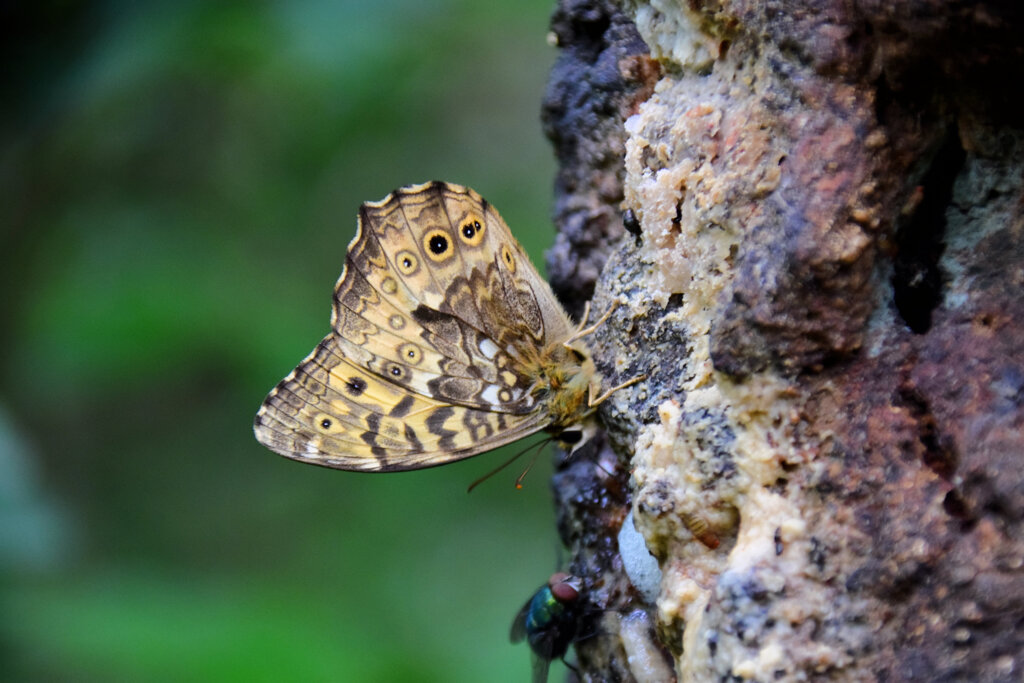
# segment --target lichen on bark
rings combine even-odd
[[[591,343],[598,365],[610,383],[645,374],[644,382],[616,393],[602,408],[608,440],[562,465],[555,482],[561,531],[608,622],[638,612],[647,615],[680,680],[1018,680],[1024,663],[1024,477],[1024,191],[1024,136],[1010,91],[1024,70],[1021,11],[1008,3],[872,2],[628,2],[625,8],[596,0],[563,0],[552,21],[562,53],[545,102],[546,127],[561,160],[555,221],[564,232],[548,260],[556,292],[578,304],[596,281],[595,311],[620,305]],[[624,577],[613,539],[629,508],[664,574],[656,605],[646,605]],[[620,644],[606,636],[577,644],[583,678],[657,680],[653,669],[629,666]],[[623,231],[622,210],[629,210],[637,236]]]

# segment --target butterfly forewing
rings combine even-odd
[[[451,227],[442,195],[451,187],[440,182],[398,190],[383,201],[365,204],[360,211],[360,234],[350,247],[346,270],[336,288],[334,326],[340,337],[353,346],[348,352],[372,372],[386,371],[412,390],[465,406],[520,413],[530,408],[523,404],[531,379],[518,370],[494,337],[517,318],[516,312],[501,304],[503,288],[485,254]],[[462,243],[468,241],[468,253],[462,254]]]
[[[384,471],[429,467],[483,452],[543,429],[553,421],[536,391],[543,349],[563,343],[573,332],[567,317],[494,208],[469,188],[437,182],[400,189],[379,202],[368,202],[360,208],[359,230],[348,250],[345,267],[335,289],[331,334],[268,395],[255,420],[258,441],[286,457],[342,469]]]

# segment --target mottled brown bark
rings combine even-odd
[[[545,124],[561,159],[556,220],[563,233],[548,259],[553,285],[573,306],[586,299],[596,282],[595,311],[621,303],[591,344],[609,385],[643,374],[645,382],[618,392],[603,409],[609,439],[563,462],[555,481],[563,536],[574,553],[573,571],[585,579],[602,636],[577,644],[581,671],[586,680],[651,679],[657,668],[630,667],[614,630],[624,615],[645,615],[682,680],[1019,680],[1024,662],[1024,234],[1024,135],[1015,101],[1024,70],[1024,17],[1016,4],[949,2],[630,2],[625,9],[599,0],[562,1],[552,21],[562,52],[545,101]],[[630,508],[664,574],[657,605],[645,604],[622,571],[614,536]],[[623,229],[623,209],[631,211],[632,236]]]

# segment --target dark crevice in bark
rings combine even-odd
[[[947,480],[951,479],[957,468],[958,458],[956,452],[943,439],[934,415],[929,406],[927,399],[916,390],[910,387],[900,388],[899,396],[902,403],[907,409],[917,425],[918,437],[923,448],[922,459],[923,463],[938,475]]]
[[[932,313],[942,300],[944,285],[944,277],[938,264],[945,247],[946,212],[951,202],[954,184],[965,162],[965,154],[955,130],[951,130],[932,161],[919,186],[922,196],[916,210],[898,229],[895,238],[897,250],[893,275],[894,303],[901,318],[915,334],[924,334],[930,329]]]

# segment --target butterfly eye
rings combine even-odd
[[[506,245],[502,245],[501,256],[508,269],[514,274],[516,270],[516,260],[510,248]]]
[[[320,422],[320,427],[325,430],[329,430],[333,423],[329,418],[323,418]]]
[[[404,275],[408,276],[415,272],[418,268],[418,260],[415,255],[408,251],[402,251],[396,256],[396,261],[399,271]]]
[[[450,241],[446,232],[440,229],[435,229],[427,232],[423,239],[423,244],[428,255],[433,261],[438,262],[442,261],[451,256],[452,252]]]
[[[346,383],[346,387],[349,393],[353,396],[359,396],[367,389],[367,383],[363,378],[357,377],[351,377]]]
[[[575,430],[565,430],[558,435],[558,440],[565,444],[572,445],[579,443],[582,439],[583,435],[582,431],[573,429]]]
[[[470,246],[477,246],[482,242],[484,231],[483,225],[477,220],[474,220],[465,222],[461,229],[461,234],[464,243]]]
[[[387,371],[390,376],[395,379],[404,379],[405,373],[401,366],[395,365],[394,364],[389,367]]]

